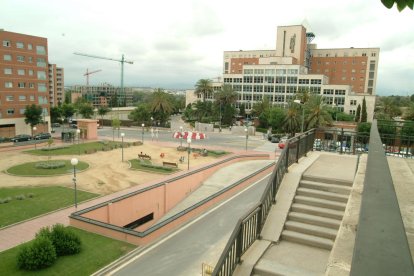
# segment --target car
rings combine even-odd
[[[287,142],[287,139],[283,139],[283,137],[279,142],[278,146],[280,149],[284,149]]]
[[[29,135],[25,134],[19,134],[21,135],[16,135],[16,136],[10,139],[10,141],[15,143],[16,142],[30,141],[33,138]]]
[[[280,139],[280,137],[275,135],[272,135],[270,139],[270,142],[273,143],[279,143]]]
[[[77,129],[77,127],[78,129],[77,124],[72,124],[69,126],[73,129]]]
[[[36,140],[50,139],[51,138],[51,134],[49,133],[40,133],[36,134],[33,138]]]
[[[60,127],[60,123],[52,123],[52,127],[56,128]]]

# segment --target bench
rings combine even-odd
[[[174,162],[169,162],[163,161],[163,166],[170,166],[178,168],[178,164]]]
[[[138,159],[151,160],[151,156],[150,156],[146,154],[138,154]]]

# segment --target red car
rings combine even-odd
[[[284,149],[285,147],[285,145],[287,140],[285,139],[281,139],[279,142],[278,146],[280,149]]]

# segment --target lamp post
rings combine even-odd
[[[142,126],[142,145],[144,142],[144,128],[145,124],[143,122],[141,126]]]
[[[124,160],[124,139],[125,133],[121,133],[121,137],[122,141],[121,145],[122,153],[122,163]]]
[[[81,130],[79,129],[76,130],[77,135],[78,145],[78,155],[80,155],[80,143],[79,142],[80,138],[80,134]]]
[[[182,144],[183,134],[183,128],[184,127],[180,126],[180,148],[182,148]]]
[[[248,129],[246,128],[243,130],[245,131],[246,139],[245,150],[247,151],[248,136]]]
[[[188,147],[187,149],[188,153],[188,169],[189,171],[190,158],[191,146],[191,142],[192,142],[191,138],[189,138],[187,139]]]
[[[71,161],[71,163],[73,167],[73,180],[75,192],[75,208],[77,208],[77,195],[76,178],[76,166],[78,163],[78,159],[76,158],[72,158]]]
[[[301,128],[301,133],[303,133],[304,129],[304,110],[303,103],[299,100],[294,100],[294,102],[300,105],[302,109],[302,113]]]
[[[33,139],[35,140],[34,137],[35,136],[35,132],[37,129],[37,127],[35,126],[33,126]],[[37,145],[36,144],[36,140],[35,142],[34,140],[35,150]]]

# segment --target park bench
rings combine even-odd
[[[146,154],[138,154],[138,159],[149,160],[151,160],[151,156],[150,156]]]
[[[163,161],[163,166],[170,166],[178,168],[178,164],[174,162],[169,162]]]

